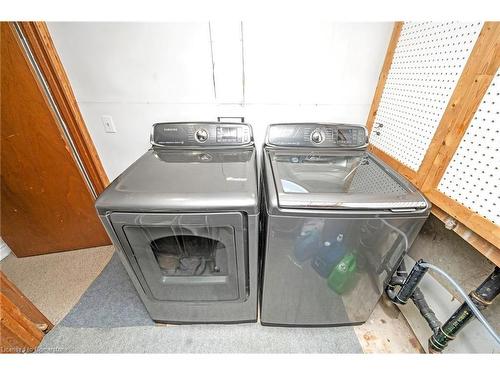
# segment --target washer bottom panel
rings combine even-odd
[[[366,321],[369,317],[383,291],[385,280],[392,274],[416,236],[426,218],[362,218],[288,217],[272,216],[267,218],[267,243],[264,256],[261,319],[264,324],[285,325],[347,325]]]

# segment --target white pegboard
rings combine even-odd
[[[426,22],[405,22],[402,28],[382,95],[370,140],[372,144],[415,171],[419,168],[441,119],[458,80],[476,41],[482,27],[481,22],[471,23],[449,22],[444,23]],[[376,128],[378,123],[384,124],[382,128]]]
[[[500,224],[500,103],[500,74],[498,70],[490,85],[454,155],[443,176],[438,186],[439,191],[496,224]]]

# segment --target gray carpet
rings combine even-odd
[[[116,252],[102,272],[90,286],[70,312],[60,323],[60,326],[89,328],[94,327],[105,328],[155,325],[155,324],[150,318]]]
[[[265,327],[258,324],[210,325],[188,325],[174,326],[156,325],[149,317],[116,253],[109,263],[62,322],[46,335],[36,352],[41,353],[269,353],[362,353],[361,347],[352,327],[322,328],[297,328]]]

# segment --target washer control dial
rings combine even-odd
[[[206,142],[208,140],[209,136],[209,134],[207,130],[202,128],[195,131],[195,138],[197,142],[202,143]]]
[[[325,139],[325,134],[322,130],[318,129],[312,130],[310,138],[313,143],[317,144],[321,144]]]

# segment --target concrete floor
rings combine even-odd
[[[444,224],[432,214],[425,223],[416,239],[410,249],[409,254],[414,260],[423,259],[439,267],[449,274],[464,290],[468,292],[476,289],[495,269],[495,265],[459,236],[455,232],[445,229]],[[500,332],[500,298],[496,298],[494,301],[483,313],[495,330]],[[432,274],[450,293],[456,299],[463,303],[463,300],[456,290],[440,275],[433,272]]]
[[[110,259],[114,250],[112,246],[106,246],[69,252],[50,254],[25,258],[18,258],[12,253],[6,258],[0,262],[0,268],[15,285],[29,298],[50,321],[56,324],[69,312],[92,282],[98,276]],[[376,307],[369,320],[363,325],[354,327],[355,332],[365,353],[421,353],[423,350],[401,312],[386,299],[382,298]]]

